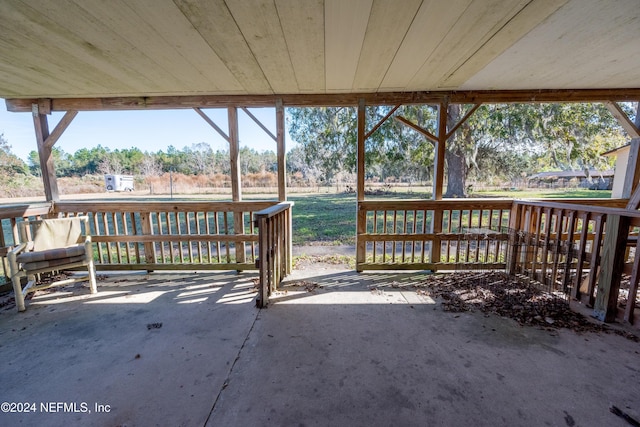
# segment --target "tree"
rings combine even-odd
[[[288,108],[287,115],[290,136],[298,143],[307,165],[307,177],[314,170],[314,178],[320,182],[340,184],[344,177],[349,177],[355,174],[357,142],[357,120],[356,109],[344,107],[336,108]],[[387,178],[379,175],[398,173],[402,166],[406,166],[405,173],[416,165],[414,159],[424,159],[422,154],[430,150],[421,138],[409,132],[402,126],[388,119],[365,141],[365,158],[367,178]],[[391,107],[382,106],[366,108],[366,123],[371,127],[382,119],[389,111]]]
[[[8,175],[13,175],[17,174],[28,175],[28,170],[26,164],[21,159],[11,152],[11,146],[5,138],[4,134],[0,134],[0,173]]]
[[[446,197],[466,197],[468,177],[484,178],[499,176],[513,180],[527,173],[537,164],[545,164],[549,167],[581,170],[603,165],[600,153],[620,144],[625,135],[614,118],[602,104],[506,104],[482,105],[457,130],[447,142],[445,154],[447,181]],[[287,110],[290,136],[300,144],[307,163],[316,167],[328,182],[340,171],[353,172],[355,167],[356,129],[357,118],[354,108],[292,108]],[[381,180],[391,175],[398,176],[424,177],[430,175],[433,162],[434,145],[430,140],[396,121],[388,120],[366,142],[366,173],[369,180],[374,172]],[[404,106],[396,113],[437,136],[437,115],[434,106]],[[451,104],[448,109],[447,126],[450,130],[462,119],[471,105]],[[366,122],[370,125],[376,123],[389,111],[389,107],[367,107]]]
[[[287,110],[287,119],[289,126],[289,133],[293,139],[299,143],[304,153],[305,160],[320,172],[317,178],[321,182],[330,183],[337,177],[340,172],[355,172],[355,166],[357,133],[354,126],[355,109],[346,107],[334,108],[322,107],[324,108],[291,108]]]
[[[212,166],[213,151],[208,143],[202,142],[197,144],[193,144],[190,148],[185,147],[186,157],[194,174],[207,174],[212,170]]]

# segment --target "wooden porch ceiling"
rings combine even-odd
[[[156,99],[155,108],[167,108],[166,101],[185,96],[190,108],[203,97],[236,95],[248,105],[263,100],[273,106],[272,97],[287,95],[291,101],[284,104],[329,104],[349,94],[369,94],[370,103],[392,97],[391,93],[490,91],[523,91],[531,99],[530,90],[561,90],[553,93],[571,97],[567,90],[619,89],[603,99],[637,98],[640,85],[640,11],[635,0],[446,0],[206,0],[9,0],[0,2],[0,97],[27,100],[7,105],[30,105],[30,98],[93,98],[95,103],[83,102],[85,109],[109,107],[101,99],[128,98],[111,103],[111,108],[153,108],[150,99]]]

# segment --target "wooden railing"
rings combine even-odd
[[[2,225],[0,236],[0,248],[4,266],[7,251],[18,242],[16,223],[25,219],[37,219],[45,215],[75,216],[85,214],[89,216],[96,266],[97,270],[171,270],[188,269],[211,270],[256,270],[255,262],[258,256],[258,231],[252,220],[252,214],[278,203],[270,201],[256,202],[159,202],[155,201],[135,202],[64,202],[8,206],[0,208],[0,218]]]
[[[282,202],[276,205],[255,213],[255,223],[259,230],[259,252],[260,256],[258,263],[260,270],[259,295],[257,302],[258,307],[265,307],[268,303],[268,299],[272,292],[276,291],[277,287],[285,276],[291,273],[292,267],[292,238],[291,229],[292,217],[291,213],[293,202]]]
[[[358,202],[358,223],[356,251],[356,269],[360,271],[374,269],[413,269],[446,270],[477,266],[497,268],[506,267],[507,231],[512,204],[512,200],[480,199],[466,200],[418,201],[382,200]]]
[[[59,202],[54,205],[55,212],[64,216],[73,216],[85,214],[90,217],[92,239],[95,245],[96,269],[101,270],[174,270],[178,269],[223,270],[247,270],[256,268],[258,234],[251,219],[253,212],[272,206],[275,202],[226,202],[186,201],[172,202],[146,201],[142,202]]]
[[[517,201],[491,199],[435,201],[358,201],[356,269],[426,269],[435,270],[472,269],[504,269],[514,274],[524,275],[556,292],[562,292],[593,306],[598,317],[610,321],[615,314],[622,272],[630,276],[629,298],[624,311],[624,319],[633,323],[640,266],[638,235],[640,228],[640,212],[623,209],[624,200]],[[73,216],[89,214],[97,270],[223,269],[228,270],[244,270],[260,268],[260,305],[266,305],[269,295],[291,270],[291,203],[263,202],[134,202],[120,203],[91,201],[10,205],[0,208],[0,257],[5,268],[7,251],[18,242],[17,223],[27,218],[36,219],[49,215]]]
[[[512,217],[512,227],[516,232],[511,236],[513,252],[509,257],[510,263],[507,269],[512,273],[525,275],[557,292],[568,294],[603,313],[595,313],[602,320],[612,320],[616,312],[622,274],[629,274],[630,285],[623,320],[633,323],[640,261],[640,252],[638,248],[638,231],[640,227],[640,212],[617,208],[556,202],[515,201]],[[598,305],[596,298],[602,299]]]

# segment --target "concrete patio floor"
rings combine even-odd
[[[37,295],[22,315],[12,310],[0,310],[1,402],[15,403],[12,409],[36,409],[30,413],[0,413],[0,425],[181,426],[259,426],[263,425],[350,426],[392,425],[441,426],[626,426],[628,422],[608,411],[612,403],[636,419],[640,418],[640,344],[614,334],[580,334],[523,327],[508,319],[476,313],[446,313],[436,302],[402,286],[422,277],[419,273],[358,273],[327,265],[295,271],[266,310],[255,309],[254,274],[174,272],[114,274],[99,282],[99,294],[91,296],[84,287]]]

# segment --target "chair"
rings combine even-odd
[[[36,274],[86,266],[88,270],[90,290],[93,295],[97,291],[91,239],[89,232],[89,223],[87,215],[78,217],[49,219],[33,221],[24,221],[19,224],[20,244],[8,252],[9,272],[13,285],[18,311],[25,311],[25,295],[38,290],[79,281],[86,281],[84,277],[72,278],[36,286]],[[23,276],[28,278],[27,284],[23,287],[22,281]],[[82,235],[83,223],[87,235]]]

